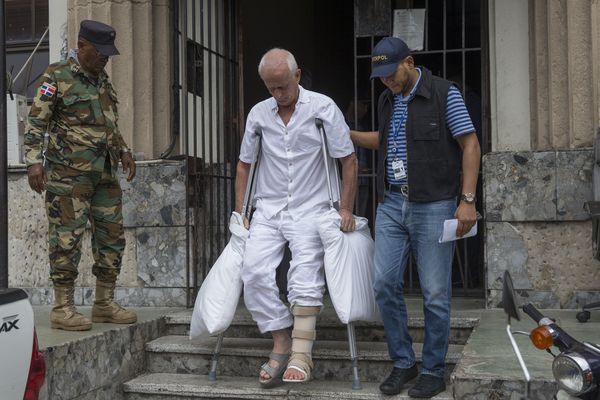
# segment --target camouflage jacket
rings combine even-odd
[[[49,133],[46,156],[50,168],[57,164],[64,165],[84,172],[103,171],[107,152],[110,156],[113,174],[116,172],[121,151],[128,148],[118,129],[117,96],[105,72],[101,73],[96,82],[92,81],[84,72],[76,60],[70,57],[68,60],[55,63],[49,66],[43,75],[41,85],[36,94],[29,113],[25,135],[25,156],[27,166],[41,163],[45,131]]]

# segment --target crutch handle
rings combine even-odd
[[[328,189],[330,204],[331,208],[335,208],[334,203],[333,189],[332,185],[330,172],[329,167],[329,159],[330,159],[327,145],[326,136],[323,120],[317,117],[315,119],[315,123],[320,134],[321,141],[321,145],[323,156],[325,169],[327,180]],[[336,186],[339,194],[341,191],[340,182],[339,171],[337,167],[337,162],[333,160],[334,175],[336,182]]]
[[[249,218],[251,208],[251,204],[250,204],[253,193],[252,193],[255,188],[255,183],[256,171],[260,160],[261,152],[262,130],[259,126],[254,133],[258,139],[254,151],[253,161],[249,172],[248,179],[241,212],[242,217]]]

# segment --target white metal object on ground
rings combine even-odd
[[[34,329],[34,317],[32,307],[25,293],[20,290],[12,289],[0,290],[0,351],[3,361],[0,365],[0,400],[10,400],[23,399],[29,373],[32,357]]]

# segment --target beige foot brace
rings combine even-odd
[[[315,327],[316,325],[316,318],[320,311],[320,307],[316,306],[300,306],[296,305],[291,309],[294,316],[294,328],[292,332],[292,354],[288,363],[288,367],[300,371],[305,375],[304,379],[298,380],[283,380],[287,382],[302,382],[310,380],[313,367],[314,367],[311,356],[313,344],[316,337]]]

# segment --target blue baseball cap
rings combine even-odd
[[[400,63],[410,54],[410,50],[405,42],[398,38],[394,37],[385,37],[379,41],[373,50],[371,59],[372,61],[372,71],[370,79],[391,76],[395,71]]]

